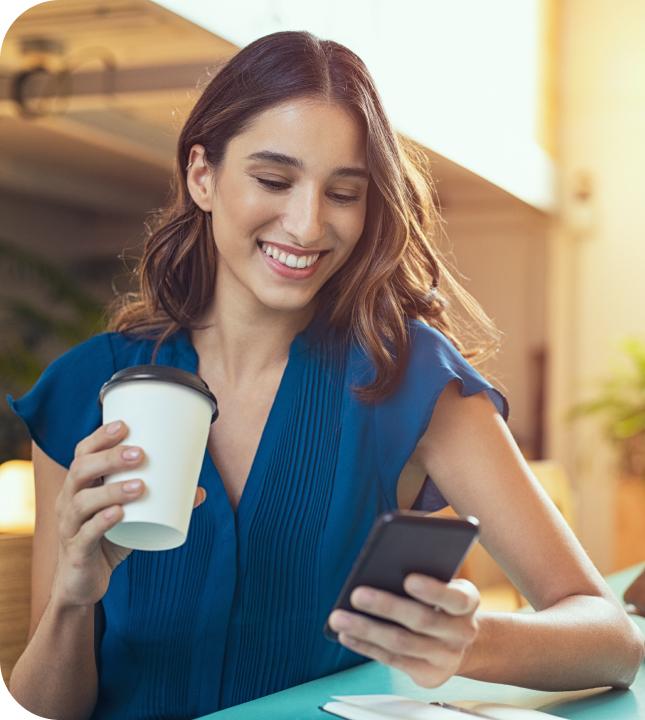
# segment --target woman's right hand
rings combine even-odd
[[[127,426],[122,421],[116,433],[110,434],[107,425],[103,425],[77,444],[73,461],[56,501],[56,512],[58,519],[59,543],[58,561],[51,594],[64,605],[89,606],[98,602],[106,594],[112,572],[133,550],[115,544],[103,536],[123,518],[123,504],[137,500],[144,493],[143,480],[138,489],[129,492],[126,485],[136,478],[136,469],[142,462],[144,455],[142,448],[138,458],[128,459],[121,454],[130,447],[118,444],[127,436]],[[123,482],[103,484],[103,476],[133,468],[132,478]],[[205,490],[199,486],[196,493],[194,508],[205,500]]]

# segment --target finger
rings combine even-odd
[[[96,513],[93,517],[83,524],[81,528],[70,544],[75,559],[82,560],[88,559],[96,550],[101,540],[107,531],[123,519],[123,508],[119,505],[114,505]],[[106,515],[111,512],[110,517]]]
[[[206,491],[203,487],[199,486],[196,491],[195,500],[193,508],[195,509],[205,501],[207,495]]]
[[[106,509],[113,505],[129,503],[141,497],[145,491],[145,484],[141,478],[133,478],[126,481],[101,486],[82,489],[73,496],[69,506],[63,509],[59,530],[62,539],[69,539],[74,537],[88,520],[98,512]]]
[[[97,478],[113,473],[138,467],[145,461],[145,453],[141,448],[134,446],[119,445],[111,448],[75,457],[70,466],[69,471],[64,483],[63,491],[68,503],[70,498],[83,488],[91,486]],[[126,455],[134,450],[139,450],[139,456],[133,458]]]
[[[75,447],[74,458],[70,467],[70,473],[74,467],[77,471],[78,458],[110,448],[122,441],[130,431],[128,427],[121,419],[113,422],[99,426],[95,431],[81,440]],[[65,506],[70,502],[71,498],[79,488],[73,487],[71,481],[67,483],[67,477],[60,493],[61,498]],[[97,473],[94,477],[90,479],[91,483],[84,483],[96,486],[101,473]]]
[[[93,432],[84,438],[76,445],[74,457],[87,454],[112,447],[123,440],[127,436],[129,429],[125,422],[117,420],[100,426]]]
[[[394,655],[409,656],[425,660],[430,659],[440,665],[447,664],[453,659],[454,651],[446,645],[439,639],[412,632],[406,628],[387,622],[370,618],[360,614],[336,610],[330,615],[330,626],[338,632],[344,632],[353,637],[379,647]]]
[[[454,616],[460,616],[473,613],[479,605],[480,597],[478,590],[473,584],[462,578],[445,583],[432,577],[420,574],[414,573],[407,576],[404,581],[404,590],[413,597],[431,606],[435,606],[447,613]]]
[[[435,611],[433,607],[420,600],[406,598],[381,590],[364,586],[359,586],[353,591],[350,597],[350,602],[356,609],[367,612],[371,615],[396,622],[416,633],[451,641],[463,634],[463,618]]]
[[[357,653],[407,673],[416,683],[425,687],[436,687],[444,681],[439,668],[426,661],[413,657],[394,654],[380,647],[343,632],[338,637],[340,643]]]
[[[132,467],[133,469],[143,461],[144,453],[140,454],[138,458],[130,459],[124,457],[123,453],[131,448],[124,446],[117,446],[113,448],[75,457],[72,462],[60,493],[57,497],[55,508],[56,513],[59,518],[65,518],[73,506],[75,496],[81,489],[97,487],[103,483],[102,478],[106,474]],[[69,527],[66,532],[71,533]]]

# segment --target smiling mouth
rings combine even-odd
[[[287,252],[282,249],[258,239],[257,243],[263,253],[286,267],[293,269],[305,269],[310,267],[317,263],[320,257],[328,253],[330,251],[323,251],[306,255],[297,255]]]

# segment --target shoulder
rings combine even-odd
[[[81,342],[71,347],[53,360],[45,369],[42,376],[46,377],[52,373],[71,372],[81,372],[85,378],[91,375],[100,375],[110,370],[113,372],[123,367],[149,361],[145,359],[153,342],[119,332],[110,331],[96,334]]]
[[[414,319],[406,319],[409,337],[408,350],[400,382],[392,394],[382,402],[386,407],[409,406],[423,406],[427,412],[432,409],[436,400],[447,384],[454,380],[459,382],[461,396],[467,396],[485,390],[490,391],[491,396],[500,412],[506,417],[508,413],[506,398],[469,362],[448,337],[438,329],[420,320]]]
[[[473,393],[464,393],[463,384],[456,378],[442,387],[436,400],[431,415],[415,449],[415,460],[424,459],[423,465],[427,473],[439,477],[439,468],[437,463],[430,463],[429,458],[441,458],[450,460],[450,465],[455,466],[454,460],[463,454],[464,447],[468,447],[474,452],[479,447],[487,445],[499,436],[499,428],[504,425],[508,415],[506,399],[495,388],[483,386]]]
[[[506,396],[488,380],[457,348],[450,339],[437,329],[419,320],[410,320],[409,324],[410,332],[410,354],[407,373],[412,375],[410,381],[414,384],[419,383],[419,377],[427,377],[431,373],[435,380],[435,401],[441,393],[453,398],[458,396],[467,397],[486,391],[482,398],[487,396],[501,416],[507,421],[509,414],[509,405]],[[450,388],[443,392],[449,384]]]
[[[406,323],[409,341],[402,376],[402,381],[392,394],[380,402],[386,404],[395,403],[405,395],[406,388],[420,381],[426,384],[431,377],[461,361],[465,362],[460,353],[448,338],[437,329],[420,320],[406,318]],[[354,341],[351,345],[350,358],[353,377],[358,384],[366,384],[373,381],[376,371],[374,362],[367,350]]]
[[[72,460],[76,443],[101,424],[101,409],[98,399],[100,388],[115,372],[137,358],[137,352],[141,353],[141,342],[133,341],[121,333],[102,332],[72,346],[47,365],[31,388],[17,400],[7,394],[7,401],[13,412],[23,420],[32,438],[43,451],[61,465],[68,467]]]
[[[74,345],[62,353],[47,365],[41,375],[38,382],[42,382],[51,375],[59,375],[63,373],[72,373],[79,372],[86,376],[94,370],[114,365],[113,345],[110,337],[111,333],[100,333]]]
[[[382,467],[391,469],[391,474],[396,477],[404,465],[412,455],[419,441],[428,429],[438,400],[448,385],[447,396],[458,403],[468,397],[481,393],[476,403],[486,403],[507,421],[509,409],[506,397],[496,388],[465,358],[448,338],[437,329],[417,320],[408,320],[410,342],[408,355],[400,382],[392,393],[374,406],[374,421]]]
[[[407,322],[409,337],[409,352],[407,372],[414,371],[421,367],[427,371],[432,365],[437,371],[468,364],[465,359],[449,338],[436,328],[420,320],[410,318]]]

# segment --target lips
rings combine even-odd
[[[311,277],[316,271],[320,263],[320,257],[329,251],[323,251],[306,254],[294,248],[295,252],[288,252],[285,248],[268,243],[258,239],[258,248],[270,269],[280,276],[293,279],[305,279]]]
[[[315,248],[306,249],[295,247],[291,245],[263,239],[258,237],[256,241],[259,244],[269,244],[289,254],[293,254],[297,256],[317,254],[323,254],[330,251],[329,249]]]

